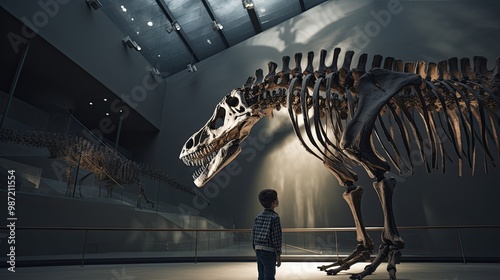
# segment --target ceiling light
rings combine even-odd
[[[123,12],[127,12],[127,10],[124,5],[121,5],[121,8]]]
[[[104,100],[105,103],[107,100],[107,98],[102,99]]]
[[[181,28],[181,27],[176,21],[172,21],[174,22],[168,24],[165,29],[166,29],[167,33],[169,34],[173,32],[175,27],[175,30],[179,31]]]
[[[153,27],[153,22],[151,21],[150,21],[146,24],[151,27],[152,25]]]
[[[90,103],[88,104],[92,106],[94,104],[92,102],[88,102]]]
[[[254,7],[254,4],[252,0],[242,0],[243,7],[248,10],[251,9],[255,8]]]
[[[102,4],[97,0],[86,0],[87,3],[92,9],[97,10],[102,7]]]
[[[153,67],[153,68],[150,69],[150,72],[152,75],[161,76],[161,75],[158,69],[157,69]]]
[[[187,66],[188,72],[197,72],[197,68],[194,64],[192,65],[193,64],[188,64]]]
[[[210,39],[207,39],[207,43],[209,44],[213,44],[212,43]]]
[[[124,44],[128,46],[129,48],[133,48],[137,50],[138,51],[142,50],[141,49],[141,47],[134,41],[128,36],[124,38],[123,39]]]
[[[223,26],[221,24],[214,20],[212,23],[212,27],[215,31],[223,29]]]
[[[156,82],[161,83],[163,81],[163,77],[158,69],[157,69],[153,67],[149,70],[151,75],[152,75]]]
[[[106,116],[109,116],[109,114],[110,113],[106,112]]]

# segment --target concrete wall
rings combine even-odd
[[[443,2],[439,1],[387,1],[329,1],[206,60],[197,64],[198,73],[179,73],[167,79],[168,97],[164,105],[164,120],[176,120],[163,122],[159,136],[144,154],[156,164],[166,166],[181,178],[189,179],[194,169],[185,166],[177,158],[185,141],[209,119],[217,103],[234,88],[241,86],[258,67],[267,71],[267,61],[281,62],[281,57],[299,52],[331,50],[335,47],[356,51],[354,62],[360,53],[365,52],[371,56],[378,54],[400,58],[407,61],[423,60],[436,62],[455,56],[459,57],[481,55],[489,59],[488,67],[492,69],[498,52],[499,36],[490,36],[499,32],[500,20],[494,12],[500,5],[489,1],[472,2],[464,1]],[[237,174],[230,175],[227,171],[199,190],[211,198],[212,206],[206,207],[193,201],[190,206],[204,215],[233,220],[237,227],[250,227],[254,217],[260,209],[256,196],[260,189],[271,187],[278,190],[282,204],[277,210],[282,216],[283,227],[298,227],[353,226],[351,214],[342,197],[343,189],[319,161],[305,151],[291,131],[287,117],[279,112],[274,120],[265,119],[255,126],[250,137],[254,137],[254,144],[248,144],[237,160]],[[394,197],[398,225],[500,224],[500,207],[496,199],[500,191],[496,182],[500,179],[498,167],[485,176],[481,170],[472,178],[470,169],[466,169],[463,177],[459,177],[456,169],[449,163],[446,176],[435,172],[427,175],[420,164],[414,176],[400,176]],[[366,177],[362,169],[358,169],[360,184],[365,187],[363,210],[366,224],[370,226],[382,225],[381,212],[377,196],[371,186],[372,180]]]

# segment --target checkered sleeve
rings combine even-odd
[[[271,242],[272,246],[275,250],[275,251],[278,256],[281,255],[282,247],[282,230],[280,221],[280,217],[276,215],[273,220],[272,226],[271,229],[271,235],[270,233],[271,238]]]

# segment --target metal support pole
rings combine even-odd
[[[161,185],[159,181],[158,183],[157,197],[156,202],[156,212],[158,212],[159,202],[159,197],[160,189]]]
[[[199,230],[195,231],[195,257],[194,255],[195,259],[194,258],[195,265],[197,262],[197,258],[198,242],[198,231]]]
[[[17,68],[14,79],[11,86],[7,103],[4,112],[0,121],[0,130],[3,126],[3,125],[5,118],[8,113],[15,89],[23,66],[30,46],[30,41],[28,41],[28,43],[20,61]]]
[[[80,152],[79,157],[78,163],[76,171],[74,186],[73,190],[72,197],[74,197],[76,188],[77,180],[78,180],[79,170],[81,160],[82,152]]]
[[[120,113],[118,127],[116,138],[115,145],[115,149],[118,149],[118,144],[121,132],[122,125],[123,119],[123,114],[121,111]]]
[[[241,233],[237,232],[235,233],[237,237],[238,251],[239,253],[240,251],[240,234]],[[234,226],[233,224],[233,228],[234,230]]]
[[[464,251],[462,239],[461,234],[460,228],[456,229],[458,230],[458,234],[460,245],[462,255],[463,263],[466,264],[465,254]]]
[[[85,236],[84,241],[82,253],[82,261],[81,266],[83,267],[84,265],[85,251],[87,239],[88,234],[88,230],[85,231]]]
[[[334,232],[335,236],[335,245],[336,251],[337,261],[339,260],[338,245],[337,231]]]
[[[67,135],[69,132],[70,125],[72,117],[73,117],[72,112],[72,110],[70,109],[68,110],[69,114],[66,130]]]

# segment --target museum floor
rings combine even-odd
[[[0,280],[57,280],[61,279],[82,280],[191,280],[199,279],[206,280],[244,280],[257,279],[256,265],[252,262],[201,262],[196,264],[190,263],[174,263],[111,265],[65,266],[55,266],[25,267],[17,268],[15,273],[10,272],[4,267],[0,272]],[[500,280],[500,264],[496,263],[487,264],[481,263],[464,264],[460,263],[425,263],[421,262],[415,263],[410,262],[399,264],[397,276],[399,280],[418,280],[422,279],[435,280],[470,280],[474,279],[491,280]],[[276,279],[280,279],[337,280],[349,280],[349,276],[353,273],[361,271],[366,264],[362,263],[353,266],[350,273],[345,272],[335,276],[328,276],[323,272],[317,270],[315,266],[326,263],[306,262],[284,262],[277,272]],[[374,274],[364,279],[367,280],[387,280],[388,276],[384,265]]]

